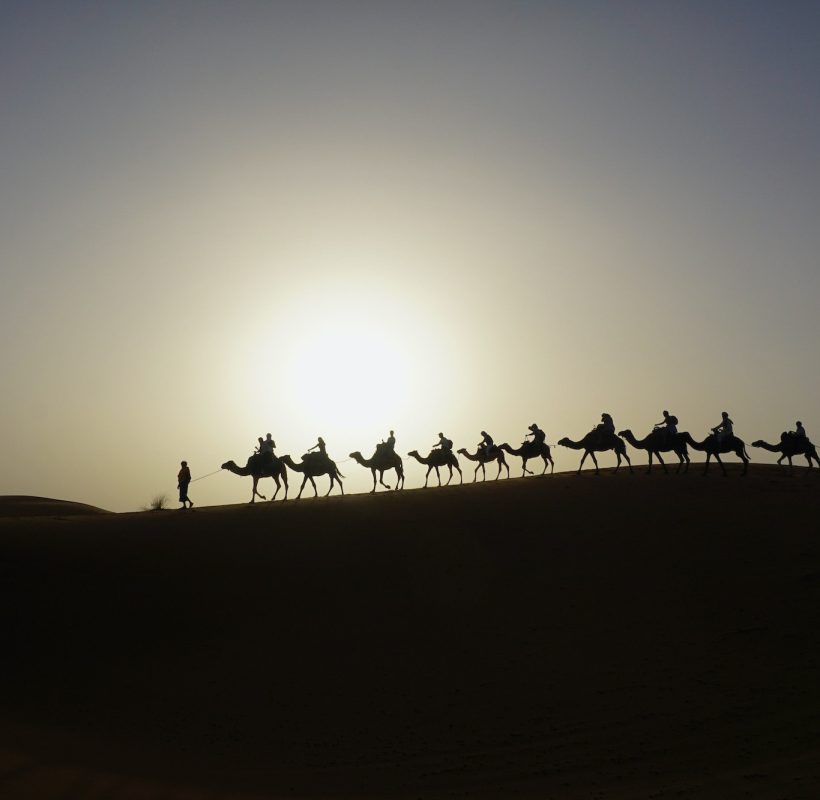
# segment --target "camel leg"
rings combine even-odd
[[[480,462],[476,467],[474,471],[474,481],[472,482],[476,482],[477,478],[477,473],[481,466]]]
[[[404,487],[404,476],[403,467],[397,470],[397,474],[398,478],[397,481],[396,490],[403,489]]]
[[[528,470],[526,466],[527,462],[528,459],[524,458],[522,461],[522,468],[523,470],[522,477],[526,475],[526,474],[530,474],[530,475],[534,474],[532,471]]]
[[[257,496],[264,500],[267,498],[265,496],[258,492],[257,487],[258,485],[259,477],[255,476],[253,477],[252,498],[250,502],[252,505],[255,501],[255,497]]]
[[[510,472],[509,467],[503,455],[502,455],[501,459],[501,463],[502,463],[506,470],[507,476],[507,480],[510,476]],[[499,471],[500,473],[500,469],[499,467]]]
[[[616,467],[613,474],[617,474],[622,462],[621,454],[616,451],[615,450],[617,460],[616,465]]]
[[[634,473],[631,462],[630,458],[626,452],[623,453],[623,458],[625,459],[627,463],[629,468],[630,474]]]
[[[380,484],[388,489],[393,489],[390,485],[385,483],[383,479],[384,471],[385,470],[380,470],[379,479]]]
[[[333,474],[329,474],[330,480],[328,492],[326,493],[325,497],[329,496],[331,492],[335,482],[335,478]]]
[[[376,471],[375,469],[371,469],[372,476],[373,480],[373,486],[370,493],[375,493],[376,489]]]
[[[452,479],[453,474],[452,465],[448,464],[448,470],[449,472],[448,479],[445,485],[449,486]]]
[[[437,477],[438,482],[438,486],[441,487],[441,482],[440,471],[438,466],[435,466],[435,469]]]
[[[304,488],[306,484],[308,479],[308,475],[305,475],[298,494],[296,500],[300,499]]]
[[[648,451],[649,461],[648,460],[648,465],[646,470],[646,474],[651,474],[651,472],[653,461],[653,453],[652,451]]]
[[[276,485],[276,489],[274,494],[271,499],[272,503],[276,498],[281,487],[280,482],[278,477],[274,475],[275,476],[272,476],[274,480]]]
[[[428,466],[428,469],[425,477],[425,481],[424,488],[427,488],[428,484],[429,476],[433,468],[432,466]]]
[[[577,474],[580,474],[581,471],[584,463],[587,457],[590,453],[590,451],[585,451],[583,455],[578,469]]]
[[[592,451],[587,451],[588,453],[591,457],[595,466],[595,475],[598,476],[600,475],[598,462],[594,452]]]
[[[548,459],[547,457],[543,457],[544,465],[543,472],[542,470],[542,475],[544,475],[548,466]]]
[[[499,479],[502,468],[502,461],[499,459],[497,462],[498,466],[498,470],[497,473],[495,481]]]
[[[660,463],[663,468],[665,474],[668,474],[668,470],[664,461],[660,453],[661,452],[656,452],[656,455],[657,459]]]
[[[463,474],[459,466],[455,466],[458,471],[460,478],[460,484],[463,484]],[[820,464],[820,461],[817,463]]]
[[[725,469],[725,466],[722,461],[719,454],[715,452],[715,458],[717,462],[720,466],[724,477],[727,477],[727,473]]]
[[[742,459],[743,463],[743,469],[741,475],[742,477],[747,475],[748,469],[749,460],[746,456],[742,451],[737,451],[737,455]],[[790,471],[792,468],[790,463],[790,465]]]
[[[318,493],[314,478],[312,476],[308,476],[312,486],[314,490],[314,496],[318,498]]]
[[[703,473],[703,477],[707,475],[710,464],[711,454],[707,451],[706,455],[706,459],[705,466]]]

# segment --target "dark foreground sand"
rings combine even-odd
[[[0,573],[3,650],[0,669],[0,798],[489,797],[596,798],[817,798],[820,787],[820,475],[786,475],[755,465],[749,478],[652,475],[557,476],[446,489],[176,512],[0,520]]]

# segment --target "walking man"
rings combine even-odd
[[[188,496],[188,487],[191,480],[191,474],[187,462],[183,460],[181,463],[181,468],[178,473],[179,502],[182,503],[180,510],[193,507],[193,503]]]

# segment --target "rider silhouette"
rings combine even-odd
[[[677,425],[678,421],[676,416],[672,415],[665,409],[663,412],[663,421],[656,424],[655,423],[654,430],[664,430],[666,435],[667,440],[677,433]]]
[[[721,444],[731,439],[733,435],[733,422],[729,417],[728,412],[724,411],[722,413],[722,421],[718,425],[711,429],[716,436],[718,442]]]
[[[806,432],[801,421],[796,421],[796,429],[793,434],[794,436],[802,441],[807,441],[808,439]]]
[[[533,444],[541,445],[541,444],[545,443],[546,437],[545,432],[540,429],[537,424],[533,423],[527,428],[532,432],[525,436],[525,439],[531,436],[533,437]]]
[[[440,448],[444,451],[451,451],[453,446],[453,442],[442,433],[444,432],[438,432],[439,441],[431,447],[433,448],[431,449]]]
[[[321,435],[318,439],[317,444],[312,447],[308,449],[308,453],[314,450],[318,450],[321,455],[327,456],[325,443]]]
[[[477,445],[480,451],[483,450],[485,456],[489,454],[491,450],[494,446],[494,442],[491,436],[487,432],[482,430],[481,432],[482,436],[482,440]]]

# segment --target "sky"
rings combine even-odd
[[[139,509],[164,492],[173,502],[179,460],[187,459],[196,478],[232,459],[243,464],[259,436],[272,431],[279,452],[297,457],[323,435],[352,492],[370,489],[370,472],[345,459],[353,449],[366,452],[395,428],[399,453],[430,448],[440,431],[473,450],[482,429],[516,446],[536,421],[553,444],[563,436],[580,439],[607,410],[620,428],[645,434],[668,408],[698,440],[729,410],[740,438],[775,440],[798,419],[820,437],[820,263],[820,4],[796,2],[250,2],[5,2],[0,2],[0,340],[2,387],[0,493],[60,497],[120,511]],[[190,486],[196,504],[244,502],[251,481],[221,472]],[[556,469],[573,469],[581,454],[556,447]],[[424,468],[407,462],[407,488],[423,484]]]

